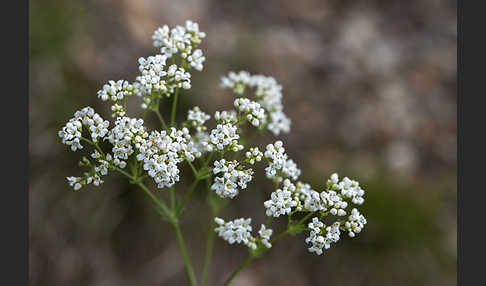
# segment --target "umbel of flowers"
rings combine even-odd
[[[283,237],[303,232],[307,233],[303,243],[309,252],[321,255],[341,239],[343,232],[353,238],[362,231],[367,221],[357,208],[364,203],[364,191],[357,181],[334,174],[322,185],[315,188],[299,179],[301,172],[296,163],[288,156],[281,140],[276,140],[263,148],[251,145],[248,134],[259,135],[266,131],[275,136],[290,132],[291,120],[285,115],[282,100],[282,88],[273,77],[251,74],[245,71],[231,72],[221,78],[221,87],[230,89],[235,94],[234,109],[217,111],[211,116],[196,106],[188,110],[185,122],[175,122],[179,91],[191,89],[192,71],[203,71],[205,58],[201,49],[197,48],[206,35],[195,22],[187,21],[185,26],[177,26],[171,29],[166,25],[156,30],[153,35],[153,45],[157,50],[155,55],[139,59],[139,74],[133,82],[125,80],[110,80],[96,93],[99,99],[110,102],[114,123],[104,119],[92,108],[86,107],[75,112],[58,134],[63,143],[75,152],[86,147],[90,148],[90,156],[81,158],[79,165],[88,168],[82,175],[66,177],[69,185],[77,191],[90,184],[99,187],[110,172],[118,172],[127,177],[130,183],[135,184],[152,200],[160,215],[173,227],[186,270],[189,284],[197,285],[196,279],[180,228],[185,207],[199,182],[206,181],[211,212],[205,261],[201,281],[202,285],[207,285],[215,234],[230,244],[242,244],[248,247],[249,253],[247,259],[226,279],[225,286],[251,261],[269,250],[276,241]],[[254,169],[256,164],[262,164],[265,172],[264,176],[273,181],[275,186],[267,200],[261,202],[262,210],[269,218],[257,231],[252,226],[252,218],[238,218],[226,221],[218,216],[229,200],[235,200],[243,192],[252,192],[252,179],[256,176]],[[141,108],[145,110],[143,118],[131,118],[127,110],[127,99],[134,95],[141,99]],[[286,217],[287,229],[275,235],[271,227],[273,219]],[[152,111],[160,121],[160,128],[152,129],[146,126],[144,119]],[[189,177],[181,177],[181,166],[186,163],[194,173]],[[171,105],[171,114],[160,114],[159,107],[167,102]],[[182,181],[191,182],[186,191],[176,189]],[[168,198],[162,200],[161,193],[168,193]],[[252,132],[243,132],[244,127]]]

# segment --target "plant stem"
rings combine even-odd
[[[236,276],[238,274],[254,259],[254,256],[249,255],[239,266],[231,275],[225,282],[224,284],[225,286],[229,285]]]
[[[189,285],[193,286],[197,285],[193,269],[190,260],[179,225],[177,218],[174,212],[170,210],[164,202],[160,200],[136,177],[131,175],[125,171],[117,167],[113,167],[118,171],[129,178],[143,190],[152,200],[164,213],[168,218],[170,223],[174,229],[180,252],[183,257],[183,260],[186,270],[189,281]],[[196,185],[193,183],[194,187]],[[173,188],[170,189],[173,190]]]
[[[169,130],[161,114],[160,115],[160,111],[157,109],[155,110],[154,111],[159,119],[159,120],[161,123],[163,128],[168,131]]]
[[[243,270],[256,256],[249,254],[247,258],[240,264],[236,270],[235,269],[229,278],[228,278],[224,284],[226,286],[230,284],[237,274]],[[286,230],[280,233],[276,236],[270,241],[272,244],[288,234],[289,234],[289,229],[287,228]],[[260,252],[260,254],[264,253],[264,252],[268,251],[268,247],[266,249]]]
[[[185,205],[189,199],[197,184],[200,180],[199,178],[196,178],[188,190],[184,195],[183,199],[179,206],[177,207],[176,214],[178,216],[181,214],[183,209]]]
[[[189,285],[193,286],[197,285],[195,277],[194,272],[191,265],[190,260],[184,241],[178,222],[173,222],[172,225],[174,229],[176,234],[176,238],[179,246],[180,251],[183,257],[183,260],[186,270],[189,281]]]
[[[173,186],[169,188],[170,204],[171,211],[172,210],[176,209],[175,208],[176,201],[175,200],[175,193],[174,186]]]
[[[205,254],[203,270],[202,277],[202,285],[205,286],[207,285],[208,281],[209,272],[211,264],[212,257],[214,246],[215,230],[214,232],[215,224],[214,218],[218,215],[219,211],[220,210],[213,207],[212,208],[212,214],[210,219],[210,223],[207,240],[206,245],[206,250]]]
[[[172,107],[171,115],[171,119],[170,123],[171,127],[174,126],[176,111],[178,96],[179,88],[176,88],[173,100]]]
[[[311,212],[306,215],[300,220],[299,221],[297,224],[300,224],[305,222],[313,213]]]

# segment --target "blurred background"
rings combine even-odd
[[[239,1],[191,0],[187,1],[125,0],[74,1],[32,0],[30,4],[30,151],[29,278],[32,285],[186,285],[186,278],[172,230],[158,216],[145,196],[120,176],[108,176],[101,188],[87,187],[76,193],[67,185],[65,177],[83,173],[77,164],[80,157],[60,142],[57,132],[77,109],[90,105],[105,118],[110,118],[109,106],[97,99],[96,93],[108,79],[133,81],[138,71],[137,58],[154,54],[151,38],[153,31],[164,24],[183,25],[186,19],[197,21],[207,36],[202,45],[206,58],[204,72],[193,72],[193,88],[182,96],[181,111],[196,104],[209,113],[230,108],[234,99],[230,91],[219,88],[220,76],[230,71],[242,70],[274,76],[283,87],[284,111],[292,118],[292,132],[281,137],[289,154],[302,170],[301,179],[318,189],[332,172],[357,179],[367,192],[362,210],[369,222],[357,240],[345,238],[320,257],[307,253],[304,234],[278,241],[267,255],[249,265],[232,285],[456,285],[456,267],[456,1],[315,0],[311,1]],[[201,273],[207,227],[208,207],[200,194],[194,198],[182,224],[197,276]],[[265,221],[263,202],[272,190],[272,184],[261,174],[220,216],[224,218],[252,217],[254,226]],[[219,285],[246,256],[246,246],[232,247],[217,237],[210,285]],[[129,98],[129,116],[141,116],[140,98]],[[267,135],[256,142],[262,147],[276,139]],[[155,117],[148,117],[148,126],[157,126]]]

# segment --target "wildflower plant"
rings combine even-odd
[[[63,143],[73,151],[90,147],[90,157],[82,157],[79,165],[88,168],[81,176],[67,177],[68,184],[77,191],[90,184],[100,186],[111,171],[120,173],[137,186],[151,199],[158,212],[173,228],[184,263],[190,285],[197,285],[196,279],[180,228],[180,222],[183,217],[185,207],[197,185],[205,180],[208,191],[208,201],[212,214],[201,283],[207,285],[212,256],[215,234],[230,244],[241,244],[248,247],[249,255],[236,270],[228,276],[225,285],[229,285],[236,275],[249,263],[266,252],[282,237],[306,232],[304,243],[309,252],[321,255],[340,239],[342,233],[347,233],[349,237],[354,237],[362,231],[368,221],[357,209],[364,201],[364,191],[357,182],[346,177],[340,179],[337,174],[332,174],[324,184],[315,188],[299,180],[301,172],[296,163],[288,156],[281,140],[276,140],[264,147],[252,146],[242,127],[253,129],[255,136],[267,131],[274,136],[290,132],[291,120],[286,116],[282,102],[282,88],[273,77],[251,74],[245,71],[231,72],[221,78],[221,87],[231,90],[235,94],[234,109],[215,112],[212,117],[196,106],[188,110],[185,122],[175,122],[179,90],[191,88],[192,71],[203,71],[205,59],[201,49],[197,48],[206,35],[195,22],[187,21],[185,26],[177,26],[171,29],[166,25],[156,30],[152,37],[157,54],[138,60],[140,73],[133,83],[125,80],[110,81],[99,90],[97,95],[101,100],[111,102],[114,122],[103,119],[93,108],[87,107],[75,112],[73,116],[58,133]],[[266,223],[259,223],[260,227],[253,228],[251,218],[222,219],[218,216],[222,208],[228,205],[229,201],[237,199],[241,192],[251,192],[256,165],[263,165],[267,178],[273,181],[275,187],[266,201],[261,202],[262,209],[268,217]],[[141,108],[145,110],[143,118],[130,118],[127,108],[127,99],[130,95],[141,98]],[[145,118],[149,112],[155,113],[161,124],[160,130],[151,130],[145,126]],[[286,217],[287,225],[285,230],[275,235],[272,229],[273,219]],[[160,103],[170,101],[172,106],[168,123],[160,111]],[[189,166],[193,174],[188,178],[181,178],[180,169],[185,163]],[[181,180],[193,181],[184,193],[175,189]],[[159,198],[159,191],[168,193],[168,199]],[[207,124],[212,121],[214,128]],[[152,191],[150,185],[156,186]]]

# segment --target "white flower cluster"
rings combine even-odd
[[[150,95],[154,92],[165,94],[169,96],[173,93],[175,88],[191,89],[191,77],[190,73],[186,72],[185,69],[174,64],[170,65],[166,71],[165,69],[167,57],[164,55],[156,55],[154,56],[150,56],[146,59],[142,57],[139,60],[139,69],[141,73],[136,79],[140,86],[137,86],[137,95],[142,96]]]
[[[359,182],[352,180],[347,177],[343,178],[340,182],[337,173],[331,175],[331,177],[328,181],[328,188],[336,191],[340,192],[342,196],[346,198],[350,198],[354,204],[360,205],[364,203],[363,194],[364,196],[365,192],[359,185]]]
[[[237,116],[237,114],[235,110],[232,110],[228,111],[216,111],[214,117],[217,122],[221,124],[225,124],[230,123],[234,124],[238,121]]]
[[[270,238],[273,232],[273,229],[268,229],[262,224],[260,229],[258,233],[260,237],[253,237],[251,233],[252,229],[251,222],[251,218],[241,218],[226,222],[222,219],[216,216],[215,221],[218,226],[214,229],[218,234],[218,236],[225,240],[229,243],[232,244],[236,243],[240,244],[242,243],[251,249],[255,250],[258,246],[258,242],[260,242],[267,248],[271,248]]]
[[[238,187],[242,189],[246,189],[248,183],[252,180],[253,176],[253,169],[247,169],[245,171],[237,161],[227,161],[224,159],[214,162],[213,174],[222,174],[222,176],[215,177],[214,183],[211,187],[211,190],[214,190],[219,197],[224,198],[233,198],[240,193]]]
[[[289,133],[291,121],[285,114],[283,111],[282,96],[282,88],[273,77],[261,75],[252,75],[244,70],[237,73],[231,72],[226,76],[222,76],[220,86],[224,88],[231,88],[236,94],[243,95],[247,86],[256,88],[256,100],[266,112],[265,119],[259,121],[264,121],[267,125],[267,129],[277,136],[282,132]]]
[[[154,181],[158,184],[157,187],[161,189],[165,187],[170,187],[174,184],[179,181],[179,172],[178,164],[185,160],[192,161],[202,154],[195,149],[187,128],[180,130],[171,127],[170,133],[164,131],[152,131],[148,137],[142,140],[137,146],[139,153],[136,157],[138,161],[144,161],[143,168]]]
[[[336,222],[329,226],[324,229],[322,229],[324,225],[317,217],[314,217],[311,223],[308,224],[308,226],[311,230],[309,235],[306,239],[305,242],[311,245],[308,249],[310,253],[314,252],[318,255],[321,255],[323,253],[322,249],[329,249],[331,244],[332,243],[336,243],[340,238],[340,222]]]
[[[103,101],[112,100],[114,104],[111,109],[114,112],[113,117],[120,116],[125,116],[126,112],[123,106],[118,103],[134,94],[135,88],[132,84],[125,80],[120,80],[116,81],[110,80],[107,85],[105,84],[102,89],[97,92],[98,97]]]
[[[201,109],[197,106],[194,107],[188,111],[187,119],[190,125],[196,129],[197,131],[201,131],[206,130],[206,126],[203,126],[205,122],[210,119],[210,115],[207,114],[200,110]]]
[[[361,232],[362,228],[363,229],[367,222],[366,218],[361,214],[359,212],[356,208],[353,208],[350,215],[345,223],[345,228],[348,232],[349,237],[355,237],[356,234]]]
[[[127,160],[129,156],[133,154],[134,150],[133,145],[137,146],[141,144],[148,137],[148,133],[145,131],[145,127],[143,125],[144,121],[142,119],[138,119],[126,117],[118,117],[115,122],[115,126],[110,131],[106,138],[112,145],[113,158],[116,160],[115,164],[121,167],[125,166],[125,163],[120,163]]]
[[[109,121],[102,119],[99,114],[95,113],[93,108],[89,107],[86,107],[81,110],[75,112],[74,117],[70,119],[62,129],[58,132],[58,136],[62,139],[62,143],[66,145],[70,146],[72,151],[76,151],[78,149],[82,149],[83,147],[80,142],[82,136],[83,126],[87,127],[88,130],[91,136],[92,141],[96,142],[104,137],[108,132]]]
[[[290,178],[295,181],[297,180],[301,173],[294,161],[288,158],[288,156],[285,152],[282,141],[278,140],[273,144],[269,144],[266,146],[266,150],[264,154],[265,158],[269,161],[269,166],[265,169],[267,178],[273,179],[279,182],[283,180],[283,178]]]
[[[244,148],[237,142],[240,137],[237,133],[237,127],[229,122],[225,124],[218,124],[215,129],[212,129],[209,136],[210,138],[210,142],[216,150],[221,151],[227,148],[236,152]]]
[[[246,161],[247,161],[252,165],[256,163],[254,162],[259,162],[261,161],[263,157],[263,153],[260,151],[258,147],[252,147],[245,153],[246,159],[247,157]]]
[[[296,184],[295,192],[298,203],[297,210],[302,211],[303,209],[307,210],[311,212],[316,212],[324,209],[324,207],[321,203],[320,196],[319,192],[313,190],[309,184],[306,184],[299,181]]]
[[[353,204],[361,204],[364,200],[363,198],[364,192],[359,186],[358,182],[345,178],[340,182],[337,174],[332,174],[327,183],[326,190],[319,192],[312,189],[310,185],[299,181],[295,185],[287,177],[283,182],[283,186],[271,193],[270,199],[264,202],[267,216],[276,217],[290,214],[296,211],[315,213],[322,217],[329,214],[339,217],[343,217],[348,214],[346,210],[349,204],[346,200],[350,198]],[[311,230],[309,237],[306,239],[306,243],[310,243],[309,251],[317,254],[321,254],[323,248],[328,249],[332,243],[338,242],[340,235],[340,230],[346,230],[351,238],[353,237],[363,229],[367,221],[365,217],[354,207],[346,220],[338,219],[335,223],[327,227],[315,216],[312,221],[308,226]],[[280,149],[282,144],[273,144],[267,149],[268,153],[265,156],[272,159],[270,165],[274,162],[281,165],[285,162],[284,151]]]
[[[285,215],[289,214],[292,210],[292,208],[297,206],[298,202],[294,198],[293,194],[295,190],[295,186],[289,181],[291,180],[286,179],[283,184],[282,189],[278,189],[271,193],[271,199],[264,202],[264,206],[266,209],[266,215],[269,216],[278,217],[281,215]]]
[[[187,59],[190,65],[198,71],[203,71],[203,63],[205,59],[200,49],[193,50],[196,46],[200,44],[202,39],[206,37],[206,33],[199,31],[199,24],[188,20],[187,19],[185,27],[178,25],[172,29],[171,29],[166,25],[157,29],[152,36],[154,48],[160,48],[160,52],[168,58],[171,58],[174,54],[179,53],[183,59]]]
[[[246,87],[250,85],[252,78],[252,77],[249,72],[243,71],[241,71],[237,73],[233,72],[229,72],[227,77],[225,76],[221,77],[221,82],[220,87],[225,88],[230,88],[237,94],[241,95],[243,94]]]
[[[92,183],[93,185],[98,186],[104,182],[100,177],[107,175],[111,164],[113,164],[113,159],[111,154],[107,154],[105,159],[96,149],[91,155],[92,158],[96,160],[99,165],[95,165],[84,156],[79,166],[87,166],[90,168],[90,172],[84,173],[83,177],[77,177],[71,176],[66,178],[70,186],[77,190],[81,189],[81,187]]]
[[[208,133],[204,131],[199,131],[191,137],[191,141],[193,145],[194,151],[202,154],[203,153],[210,152],[214,149],[213,148],[212,144],[210,144],[210,138]]]
[[[261,121],[262,123],[265,119],[265,112],[263,108],[261,107],[259,103],[250,100],[246,98],[238,98],[234,101],[234,105],[239,112],[242,112],[245,117],[253,126],[258,127]]]

